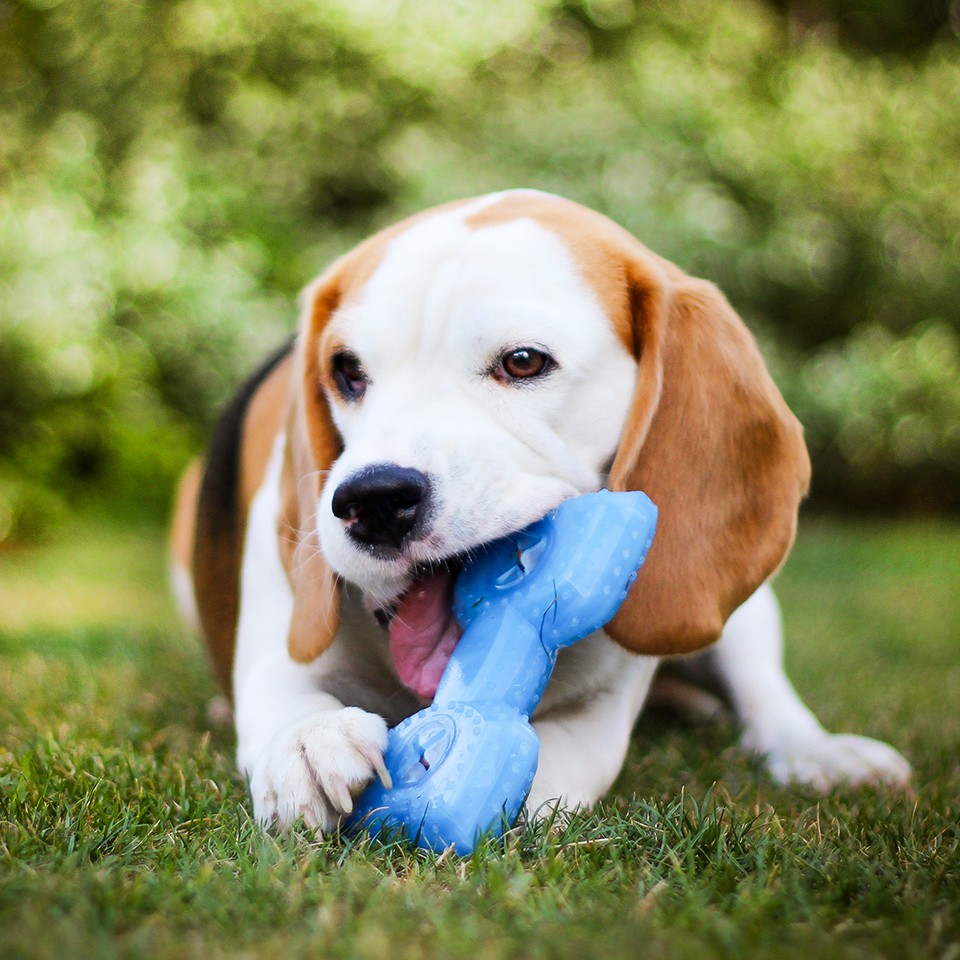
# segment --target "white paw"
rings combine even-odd
[[[592,792],[583,784],[577,784],[569,776],[551,775],[551,766],[545,759],[541,750],[540,764],[523,807],[524,818],[529,822],[548,820],[558,814],[569,814],[590,809],[605,791]]]
[[[340,818],[353,811],[353,799],[378,775],[386,784],[390,779],[384,766],[383,755],[387,742],[387,727],[383,718],[352,707],[317,713],[283,730],[273,738],[250,772],[250,787],[256,819],[262,824],[284,829],[301,817],[311,827],[327,830],[334,828]]]
[[[521,813],[525,822],[532,823],[544,820],[549,820],[558,814],[574,812],[580,805],[575,803],[571,804],[555,790],[540,791],[532,788],[524,802]]]
[[[911,766],[900,753],[886,743],[858,735],[821,733],[804,740],[793,740],[787,744],[780,744],[766,751],[766,764],[774,780],[780,784],[799,783],[808,785],[822,792],[827,792],[837,785],[881,784],[898,787],[907,786],[911,777]]]

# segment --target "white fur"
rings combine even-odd
[[[566,809],[590,806],[609,790],[623,765],[632,731],[645,699],[658,662],[657,658],[636,656],[627,652],[601,632],[562,652],[547,692],[532,720],[540,740],[539,766],[527,801],[527,811],[534,816],[558,805]]]
[[[567,496],[597,488],[623,428],[637,370],[560,239],[531,221],[520,220],[472,231],[463,221],[477,206],[436,214],[396,237],[362,293],[331,319],[333,332],[361,359],[371,382],[361,403],[330,402],[345,448],[328,475],[318,506],[318,529],[326,559],[346,583],[340,629],[333,645],[310,666],[296,665],[287,654],[286,638],[292,610],[290,587],[279,556],[276,523],[284,437],[279,439],[247,525],[234,679],[239,766],[248,774],[257,819],[284,826],[302,815],[308,823],[329,830],[352,805],[352,799],[381,769],[387,726],[418,708],[418,701],[398,681],[383,634],[367,606],[390,601],[407,586],[415,563],[448,557],[534,521]],[[892,748],[866,738],[828,735],[801,702],[783,672],[781,627],[773,593],[765,586],[735,613],[711,654],[744,727],[744,747],[763,754],[777,781],[799,780],[824,790],[841,781],[906,782],[910,767]],[[655,658],[632,657],[600,632],[563,653],[533,722],[541,738],[541,762],[527,806],[534,812],[552,802],[567,807],[590,806],[609,788],[619,771],[657,664]],[[385,461],[418,469],[430,476],[436,508],[431,530],[395,560],[379,559],[354,547],[330,509],[336,486],[361,467]],[[559,361],[558,369],[544,379],[518,386],[492,380],[487,371],[504,347],[543,348]]]
[[[729,618],[720,640],[711,650],[720,676],[728,689],[743,730],[742,743],[745,748],[764,757],[772,777],[779,783],[800,782],[825,792],[838,782],[857,783],[867,782],[906,783],[911,775],[909,763],[895,750],[884,743],[862,736],[829,734],[800,699],[784,671],[782,629],[779,607],[772,589],[764,585]]]
[[[238,765],[248,778],[257,820],[285,826],[302,816],[310,825],[329,830],[352,806],[351,798],[363,789],[383,763],[387,729],[382,717],[346,706],[321,688],[322,662],[307,667],[293,662],[287,654],[286,637],[292,613],[292,596],[279,553],[277,533],[280,470],[285,437],[279,437],[263,485],[254,500],[248,521],[241,578],[241,603],[234,667],[234,691]]]

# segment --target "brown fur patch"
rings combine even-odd
[[[636,334],[630,297],[630,278],[623,254],[626,249],[639,249],[646,255],[650,270],[671,279],[683,276],[677,267],[644,248],[631,234],[604,216],[569,200],[545,194],[521,192],[507,194],[497,202],[470,215],[466,221],[469,226],[478,229],[524,218],[533,220],[560,238],[575,260],[581,276],[603,308],[620,340],[631,354],[637,355]]]
[[[288,391],[281,386],[289,379],[290,360],[273,358],[265,376],[255,375],[230,403],[215,431],[198,496],[192,565],[192,576],[200,621],[217,678],[226,692],[231,694],[233,657],[239,610],[239,592],[246,522],[252,496],[259,485],[272,445],[270,430],[274,428],[277,412],[281,418],[286,414]]]
[[[203,472],[203,463],[198,459],[190,463],[180,480],[175,497],[169,540],[169,553],[171,561],[182,570],[188,571],[192,569],[197,504]]]
[[[286,418],[290,400],[292,361],[291,356],[287,356],[262,384],[251,400],[244,423],[241,453],[240,505],[245,517],[256,493],[262,484],[267,465],[277,436],[282,428]]]

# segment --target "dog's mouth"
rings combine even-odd
[[[418,566],[415,571],[415,579],[401,596],[391,605],[375,610],[378,621],[389,630],[391,654],[399,677],[402,683],[426,700],[432,700],[444,671],[463,632],[453,614],[453,588],[462,563],[455,559],[443,563]]]

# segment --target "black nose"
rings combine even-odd
[[[363,545],[374,547],[385,546],[400,548],[404,541],[424,518],[430,486],[428,478],[419,471],[389,463],[372,465],[357,472],[337,487],[332,498],[332,513],[346,523],[348,535]]]

